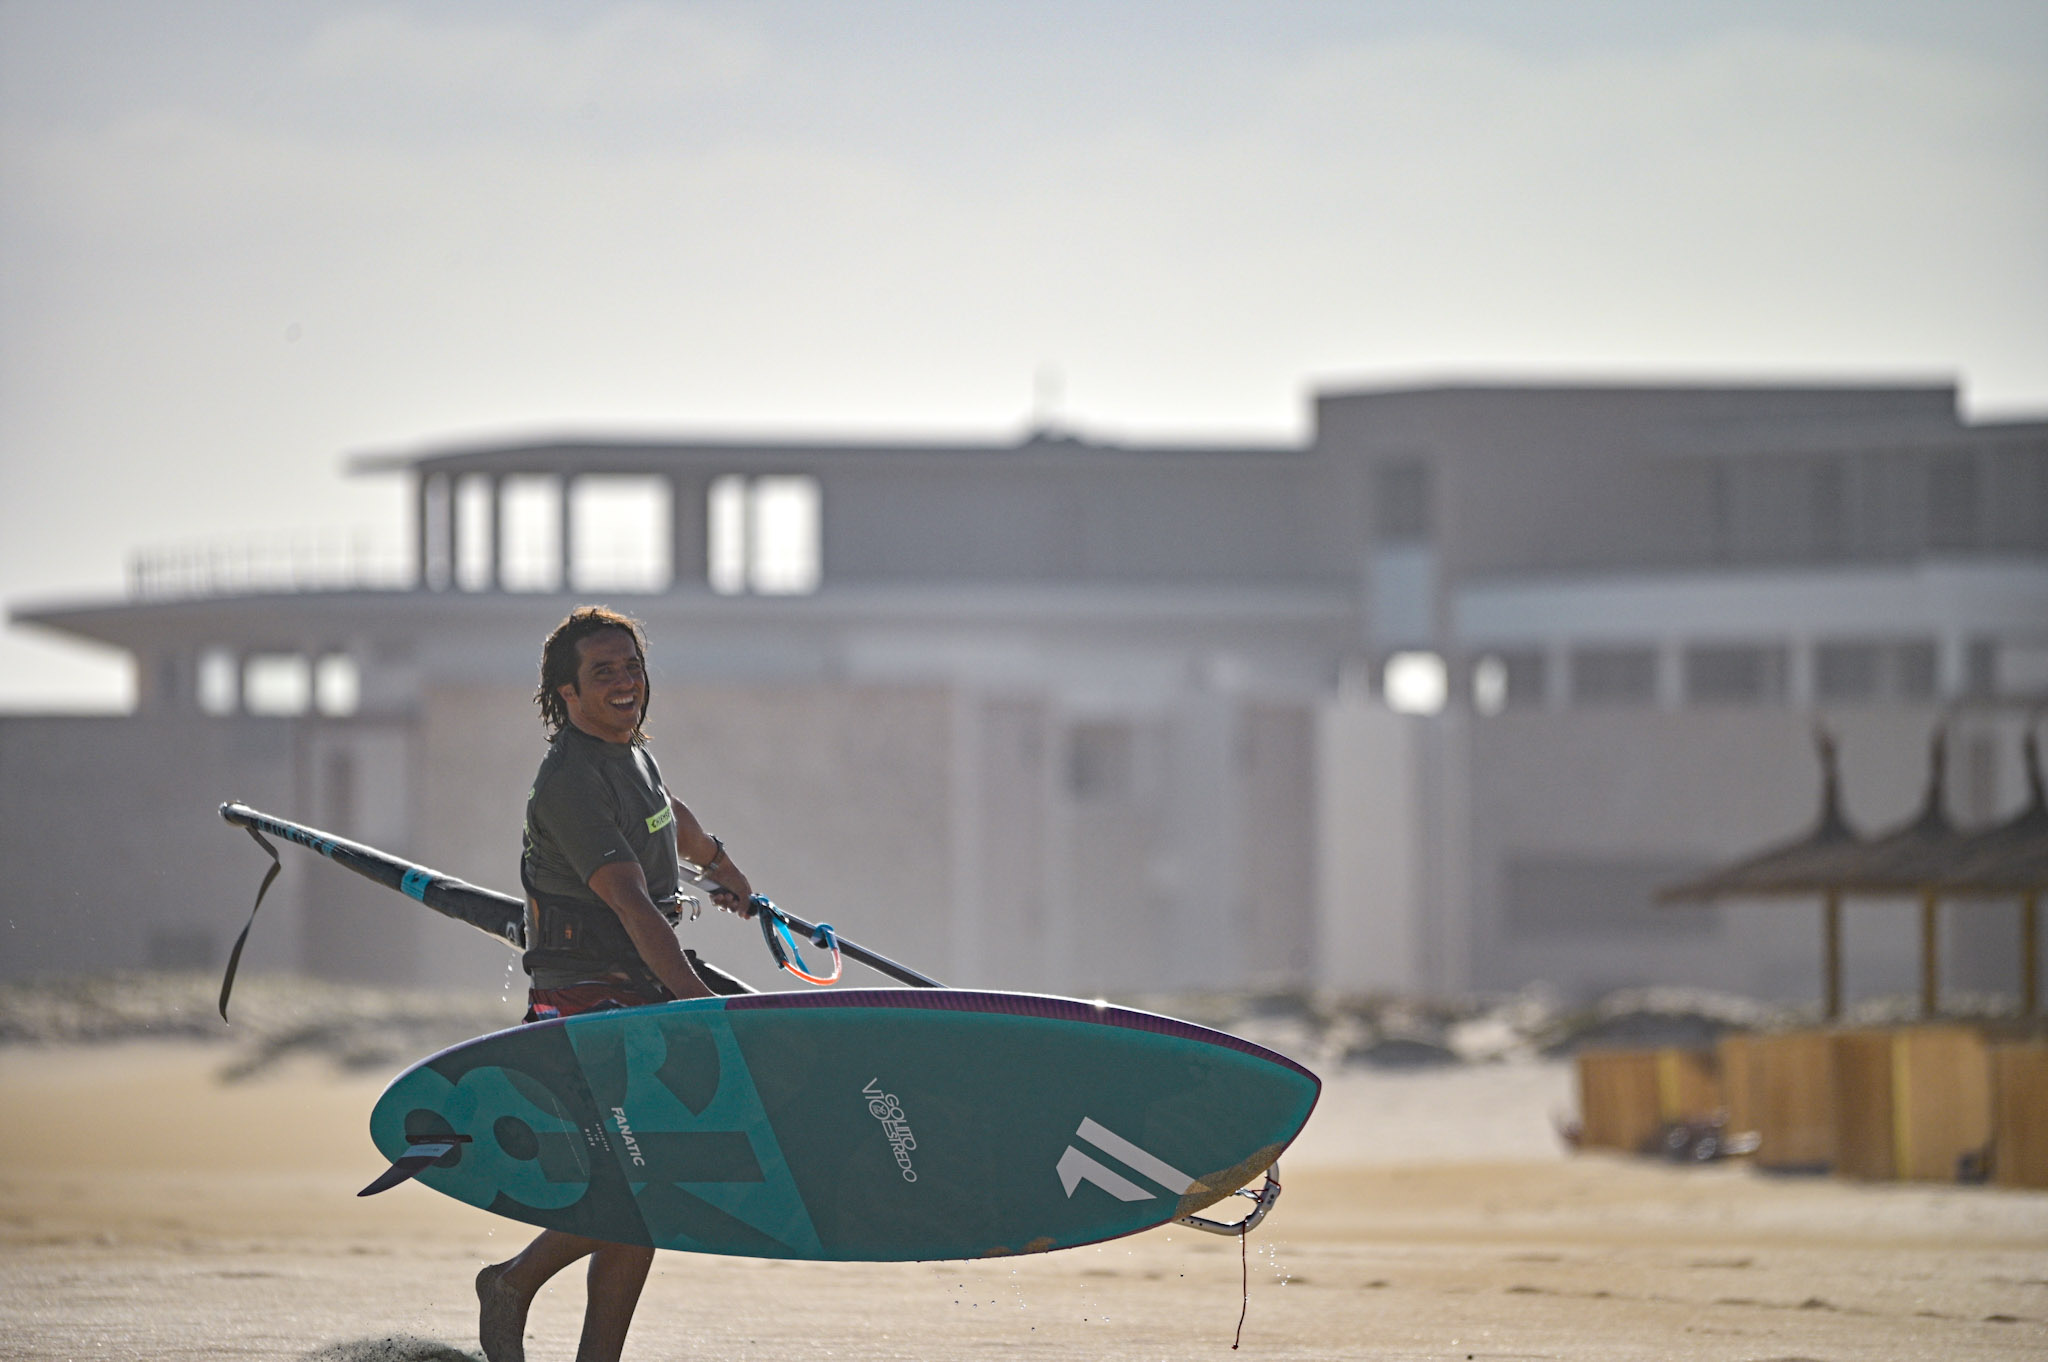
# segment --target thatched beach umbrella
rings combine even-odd
[[[2026,758],[2031,797],[2028,806],[2007,822],[1973,834],[1959,831],[1948,816],[1945,797],[1946,731],[1938,727],[1931,742],[1929,775],[1921,806],[1912,819],[1868,840],[1857,836],[1840,814],[1835,748],[1825,732],[1816,733],[1824,770],[1821,816],[1812,830],[1803,837],[1660,892],[1659,901],[1673,902],[1749,896],[1821,895],[1824,906],[1825,1016],[1839,1017],[1841,1000],[1841,903],[1846,896],[1917,896],[1920,905],[1922,1011],[1930,1016],[1938,1012],[1940,966],[1938,912],[1943,897],[2018,897],[2021,902],[2021,991],[2024,1011],[2030,1016],[2038,1009],[2038,904],[2048,882],[2048,802],[2044,797],[2038,747],[2031,729],[2026,738]]]
[[[2020,905],[2020,942],[2022,1015],[2034,1016],[2039,1006],[2039,902],[2044,889],[2048,889],[2048,797],[2045,793],[2037,736],[2030,726],[2024,740],[2024,758],[2029,790],[2029,802],[2016,816],[1992,828],[1965,838],[1951,855],[1939,882],[1944,892],[1969,897],[2017,898]]]
[[[1903,825],[1871,839],[1844,858],[1835,879],[1842,892],[1883,897],[1913,895],[1919,898],[1921,949],[1921,1006],[1923,1015],[1932,1016],[1938,1012],[1940,963],[1938,915],[1944,877],[1966,840],[1950,820],[1946,805],[1946,728],[1938,725],[1931,740],[1929,774],[1920,810]]]
[[[1664,888],[1657,895],[1659,902],[1702,902],[1725,898],[1821,895],[1823,905],[1824,1010],[1829,1018],[1839,1016],[1841,999],[1841,889],[1837,879],[1848,858],[1865,843],[1842,816],[1837,751],[1832,735],[1817,725],[1813,734],[1822,771],[1820,806],[1814,825],[1802,836],[1745,857],[1697,878]]]

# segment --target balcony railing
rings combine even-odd
[[[407,555],[367,534],[317,533],[284,535],[238,543],[214,543],[170,546],[142,550],[130,556],[128,578],[129,597],[138,601],[307,592],[409,590],[415,583],[414,571]]]

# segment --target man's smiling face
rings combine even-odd
[[[632,636],[622,629],[605,629],[579,640],[577,682],[558,688],[571,724],[589,735],[611,742],[629,744],[645,713],[647,687],[644,663]]]

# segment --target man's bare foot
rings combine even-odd
[[[507,1264],[486,1265],[476,1276],[475,1285],[479,1303],[479,1340],[488,1362],[524,1362],[523,1334],[528,1304],[503,1278]]]

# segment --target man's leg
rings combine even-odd
[[[588,1275],[588,1296],[583,1330],[577,1354],[577,1362],[619,1362],[631,1321],[655,1253],[651,1247],[606,1243],[592,1252]]]
[[[524,1362],[523,1335],[530,1302],[543,1284],[578,1259],[616,1245],[554,1230],[545,1230],[520,1253],[504,1263],[486,1266],[478,1273],[475,1284],[479,1302],[479,1339],[488,1362]]]

